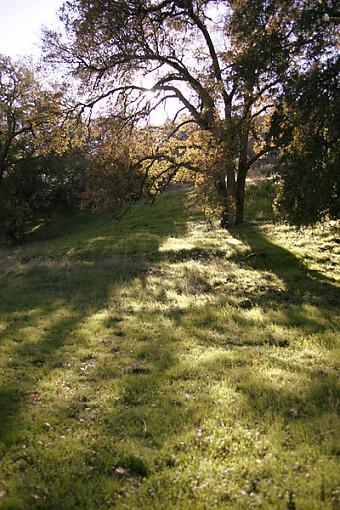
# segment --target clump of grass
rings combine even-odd
[[[66,232],[58,235],[58,226],[47,239],[1,253],[0,376],[0,508],[13,510],[101,508],[136,509],[188,508],[277,509],[333,510],[339,506],[339,329],[338,248],[336,223],[300,230],[272,221],[270,210],[271,190],[266,183],[249,188],[248,224],[229,232],[207,223],[194,206],[194,195],[190,191],[165,194],[152,208],[139,202],[120,223],[109,216],[86,216],[79,220],[79,229],[62,219]]]

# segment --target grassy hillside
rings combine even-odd
[[[138,203],[120,223],[108,216],[80,215],[54,226],[55,238],[0,252],[0,508],[9,510],[134,509],[262,509],[315,510],[340,508],[339,452],[339,233],[335,223],[300,231],[272,222],[266,185],[249,189],[248,223],[228,233],[205,221],[195,209],[192,191],[165,194],[153,207]]]

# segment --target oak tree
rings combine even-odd
[[[325,32],[329,36],[333,28],[333,2],[312,0],[219,0],[68,0],[61,9],[60,17],[64,24],[65,33],[47,32],[45,36],[45,56],[48,61],[69,66],[81,86],[79,92],[83,94],[80,108],[92,110],[99,101],[110,107],[115,117],[123,122],[131,122],[138,126],[160,105],[176,101],[179,107],[173,117],[173,127],[157,147],[142,155],[142,164],[168,161],[170,171],[186,166],[208,177],[220,201],[222,226],[233,226],[243,222],[245,180],[251,166],[276,146],[271,121],[278,98],[284,89],[285,81],[293,69],[307,67],[315,56],[325,51]],[[168,145],[170,137],[178,141],[181,129],[190,125],[192,129],[189,137],[179,143],[184,149],[171,152],[162,146],[163,141]],[[201,163],[197,159],[190,160],[189,154],[197,155],[201,148]],[[184,120],[179,121],[181,112],[185,114]]]

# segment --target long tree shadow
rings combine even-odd
[[[325,305],[338,308],[340,304],[340,290],[334,283],[334,281],[316,270],[309,269],[306,264],[290,251],[274,243],[267,238],[256,224],[249,224],[237,229],[233,234],[249,246],[249,251],[233,256],[232,260],[238,263],[241,267],[252,268],[261,271],[268,271],[274,274],[282,280],[284,288],[277,291],[271,296],[267,295],[267,299],[271,297],[278,302],[290,304],[300,304]],[[259,292],[259,301],[261,301],[261,292]]]

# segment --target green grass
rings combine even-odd
[[[266,184],[248,190],[248,223],[228,233],[205,221],[195,208],[193,192],[167,193],[152,207],[139,203],[119,223],[110,216],[91,216],[85,213],[54,225],[55,238],[0,252],[0,508],[8,510],[135,509],[262,509],[333,510],[340,507],[339,454],[339,231],[335,223],[299,230],[274,222],[269,205],[270,189]]]

